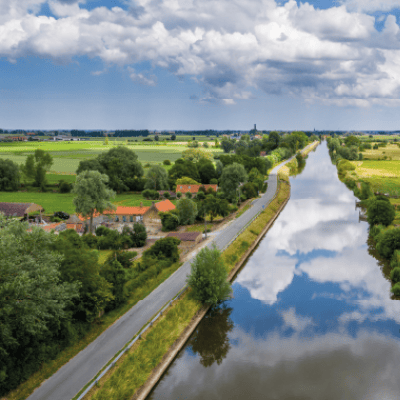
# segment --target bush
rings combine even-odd
[[[164,191],[163,196],[165,199],[169,199],[171,196],[169,192],[165,192]]]
[[[226,300],[230,296],[231,290],[230,284],[227,280],[228,276],[221,253],[215,246],[211,249],[205,247],[198,253],[191,265],[191,273],[187,280],[188,284],[192,289],[192,293],[194,298],[204,304],[211,305],[215,305],[222,301]]]
[[[142,196],[147,199],[155,200],[159,199],[159,195],[158,191],[150,189],[146,189],[142,191]]]
[[[139,223],[135,223],[131,232],[131,236],[132,246],[135,247],[141,247],[145,246],[147,238],[147,234],[146,229],[144,225]]]
[[[241,190],[245,197],[245,200],[248,199],[257,197],[257,189],[255,185],[251,182],[248,182],[243,185]]]
[[[103,236],[107,235],[110,230],[110,229],[104,226],[100,225],[100,226],[96,228],[95,232],[96,236]]]
[[[395,217],[395,210],[393,206],[389,202],[382,200],[374,200],[369,203],[367,213],[367,218],[370,225],[374,225],[381,224],[386,226],[390,225],[393,221]]]
[[[179,200],[182,196],[182,193],[181,192],[177,192],[176,195],[176,196]]]
[[[172,237],[168,237],[161,239],[157,240],[150,248],[143,253],[143,259],[150,258],[154,258],[158,260],[169,259],[171,263],[179,261],[179,256],[178,245],[180,244],[180,240],[176,238]]]
[[[115,259],[113,259],[104,264],[104,265],[100,271],[100,275],[104,277],[106,281],[112,284],[112,292],[114,299],[109,302],[105,310],[110,310],[114,309],[127,301],[127,294],[124,289],[124,285],[127,280],[126,272],[120,263]]]
[[[400,250],[400,229],[389,229],[380,235],[377,245],[377,249],[380,255],[384,257],[389,260],[393,255],[395,250]]]
[[[167,159],[168,160],[164,160],[163,163],[165,165],[171,165],[171,161]]]
[[[400,282],[400,267],[396,267],[392,269],[390,273],[390,277],[393,282],[396,283]]]
[[[208,142],[204,142],[203,145],[204,148],[209,148]]]
[[[187,199],[191,199],[192,197],[192,193],[191,192],[187,192],[186,191],[185,196]]]
[[[162,230],[165,231],[175,231],[179,225],[179,219],[177,215],[170,213],[160,213],[160,215],[162,223]]]
[[[396,296],[400,296],[400,282],[396,283],[391,289],[391,292]]]
[[[197,215],[197,206],[195,202],[189,199],[182,199],[178,201],[176,208],[178,212],[180,224],[182,225],[193,224]]]
[[[86,235],[82,235],[82,240],[88,247],[92,249],[96,249],[97,248],[98,240],[97,236],[95,236],[91,234],[84,234]]]
[[[115,251],[109,255],[106,262],[110,262],[114,259],[115,259],[121,264],[123,268],[127,269],[131,267],[132,265],[132,260],[136,257],[138,253],[135,251]]]
[[[73,185],[67,182],[61,181],[60,180],[59,187],[59,192],[62,193],[70,193],[73,187]]]

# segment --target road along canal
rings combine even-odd
[[[400,391],[400,372],[397,365],[400,355],[400,323],[399,302],[390,299],[390,284],[368,246],[368,223],[359,220],[359,214],[355,207],[355,197],[338,178],[336,168],[330,161],[326,144],[322,143],[314,153],[310,153],[306,166],[302,173],[291,179],[291,198],[270,230],[250,257],[233,284],[233,298],[207,314],[150,395],[149,399],[235,399],[246,398],[279,399],[319,399],[334,400],[397,399]]]

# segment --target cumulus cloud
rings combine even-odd
[[[130,67],[128,67],[129,75],[132,80],[146,86],[155,86],[157,81],[157,80],[156,76],[152,75],[146,75],[142,73],[136,73],[134,69]]]
[[[0,0],[0,55],[12,61],[31,55],[70,62],[75,56],[99,57],[107,65],[114,64],[135,68],[136,63],[147,61],[154,67],[161,67],[178,76],[191,76],[203,87],[204,99],[218,100],[228,105],[250,98],[257,89],[267,93],[299,96],[310,102],[329,102],[340,105],[352,104],[362,106],[378,103],[396,102],[400,94],[400,37],[399,28],[393,15],[386,18],[384,29],[380,33],[374,28],[375,18],[365,13],[365,8],[357,12],[348,12],[349,4],[322,10],[316,9],[307,3],[299,5],[293,0],[281,5],[272,0],[190,0],[133,0],[126,2],[128,9],[97,7],[87,11],[82,0],[47,0],[54,17],[38,15],[45,0]],[[135,73],[132,79],[145,84],[154,84],[156,79]],[[386,4],[395,4],[395,0],[381,3]]]
[[[345,5],[351,11],[355,10],[359,12],[392,11],[391,10],[400,8],[400,0],[342,0],[341,3]]]

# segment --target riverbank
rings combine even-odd
[[[85,398],[94,400],[128,398],[143,399],[147,396],[176,356],[207,312],[209,308],[203,306],[191,299],[189,290],[180,300],[174,302],[166,314],[158,319],[151,329],[128,351],[120,359],[112,370],[104,376]],[[229,265],[229,281],[233,280],[237,273],[283,209],[290,197],[290,185],[288,181],[281,180],[275,197],[269,205],[238,237],[223,253],[226,264]]]

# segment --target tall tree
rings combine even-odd
[[[236,163],[234,163],[225,167],[224,168],[220,180],[220,185],[223,191],[229,199],[233,199],[236,195],[236,193],[240,183],[246,182],[247,178],[247,174],[245,169],[243,165]]]
[[[56,238],[53,234],[47,233],[40,228],[34,227],[28,232],[29,224],[14,220],[7,220],[0,214],[0,285],[0,396],[17,385],[40,366],[42,360],[47,358],[53,352],[50,343],[61,333],[62,327],[70,318],[65,308],[78,296],[78,285],[74,283],[61,283],[59,269],[61,260],[61,256],[50,249]]]
[[[17,191],[20,181],[20,174],[18,165],[12,161],[7,159],[0,159],[0,191]]]
[[[186,281],[192,289],[194,298],[204,304],[210,305],[214,305],[229,298],[231,291],[230,285],[227,279],[228,277],[227,271],[220,251],[214,245],[211,249],[207,247],[200,250],[191,265],[191,273]]]
[[[220,146],[222,148],[225,153],[230,153],[235,147],[235,141],[236,140],[225,137],[223,137],[221,141]]]
[[[41,149],[36,149],[33,155],[32,154],[28,156],[23,166],[21,166],[21,169],[26,178],[33,180],[35,185],[42,188],[46,185],[46,172],[49,170],[53,163],[53,159],[50,154]]]
[[[73,200],[77,212],[86,217],[90,216],[90,233],[93,233],[93,216],[96,211],[100,213],[104,212],[104,210],[114,208],[114,207],[110,200],[115,197],[115,192],[107,187],[107,184],[109,180],[108,176],[97,171],[84,171],[77,176],[73,191],[76,196]]]
[[[182,199],[177,202],[176,208],[178,213],[179,219],[181,225],[193,224],[197,214],[197,204],[193,201],[189,199]]]
[[[166,170],[162,167],[158,165],[154,165],[156,166],[153,166],[148,170],[146,174],[146,178],[145,189],[162,190],[168,189],[168,176]]]

